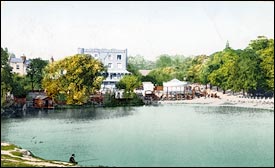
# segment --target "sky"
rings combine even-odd
[[[19,57],[24,54],[28,59],[37,58],[41,58],[48,61],[53,55],[54,60],[59,60],[77,53],[78,48],[85,48],[128,49],[128,55],[134,56],[141,55],[148,60],[154,60],[161,54],[192,56],[203,54],[209,55],[217,51],[224,50],[227,39],[233,49],[244,49],[248,45],[250,41],[255,39],[261,35],[274,39],[274,1],[236,1],[220,2],[211,1],[207,2],[197,1],[79,1],[5,1],[1,2],[1,48],[7,47],[9,51]]]

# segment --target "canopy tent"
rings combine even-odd
[[[163,91],[166,92],[183,92],[186,86],[187,86],[187,82],[183,81],[179,81],[178,79],[174,79],[172,80],[167,82],[163,82]]]

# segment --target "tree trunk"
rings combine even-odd
[[[223,90],[223,94],[225,94],[225,90]]]

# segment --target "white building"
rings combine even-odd
[[[186,85],[187,87],[187,82],[183,81],[179,81],[178,79],[174,79],[172,80],[167,82],[163,82],[163,91],[166,95],[167,92],[167,94],[174,93],[183,93],[185,89]]]
[[[103,82],[101,86],[102,91],[103,90],[109,89],[111,90],[115,89],[115,85],[124,75],[129,74],[131,73],[126,70],[127,68],[127,49],[123,50],[113,49],[102,49],[92,48],[90,49],[78,48],[78,54],[89,54],[93,57],[100,60],[107,68],[107,77]]]
[[[143,87],[142,94],[144,97],[146,93],[147,94],[152,94],[154,90],[154,86],[155,87],[153,83],[151,82],[142,82]]]
[[[19,73],[17,74],[24,76],[22,75],[27,75],[27,68],[30,62],[29,60],[26,60],[26,56],[22,55],[24,56],[19,57],[21,58],[16,58],[14,57],[10,58],[9,63],[9,64],[12,68],[12,72],[15,73]]]

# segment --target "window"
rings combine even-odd
[[[117,67],[118,69],[122,69],[122,64],[121,63],[117,63]]]
[[[114,60],[113,59],[112,55],[108,55],[108,59],[110,60]]]
[[[19,65],[16,65],[16,69],[19,69]]]
[[[121,74],[119,72],[117,75],[118,80],[119,79],[121,79]]]
[[[117,55],[117,60],[121,60],[121,55]]]
[[[108,66],[108,68],[112,68],[112,63],[109,63]]]

